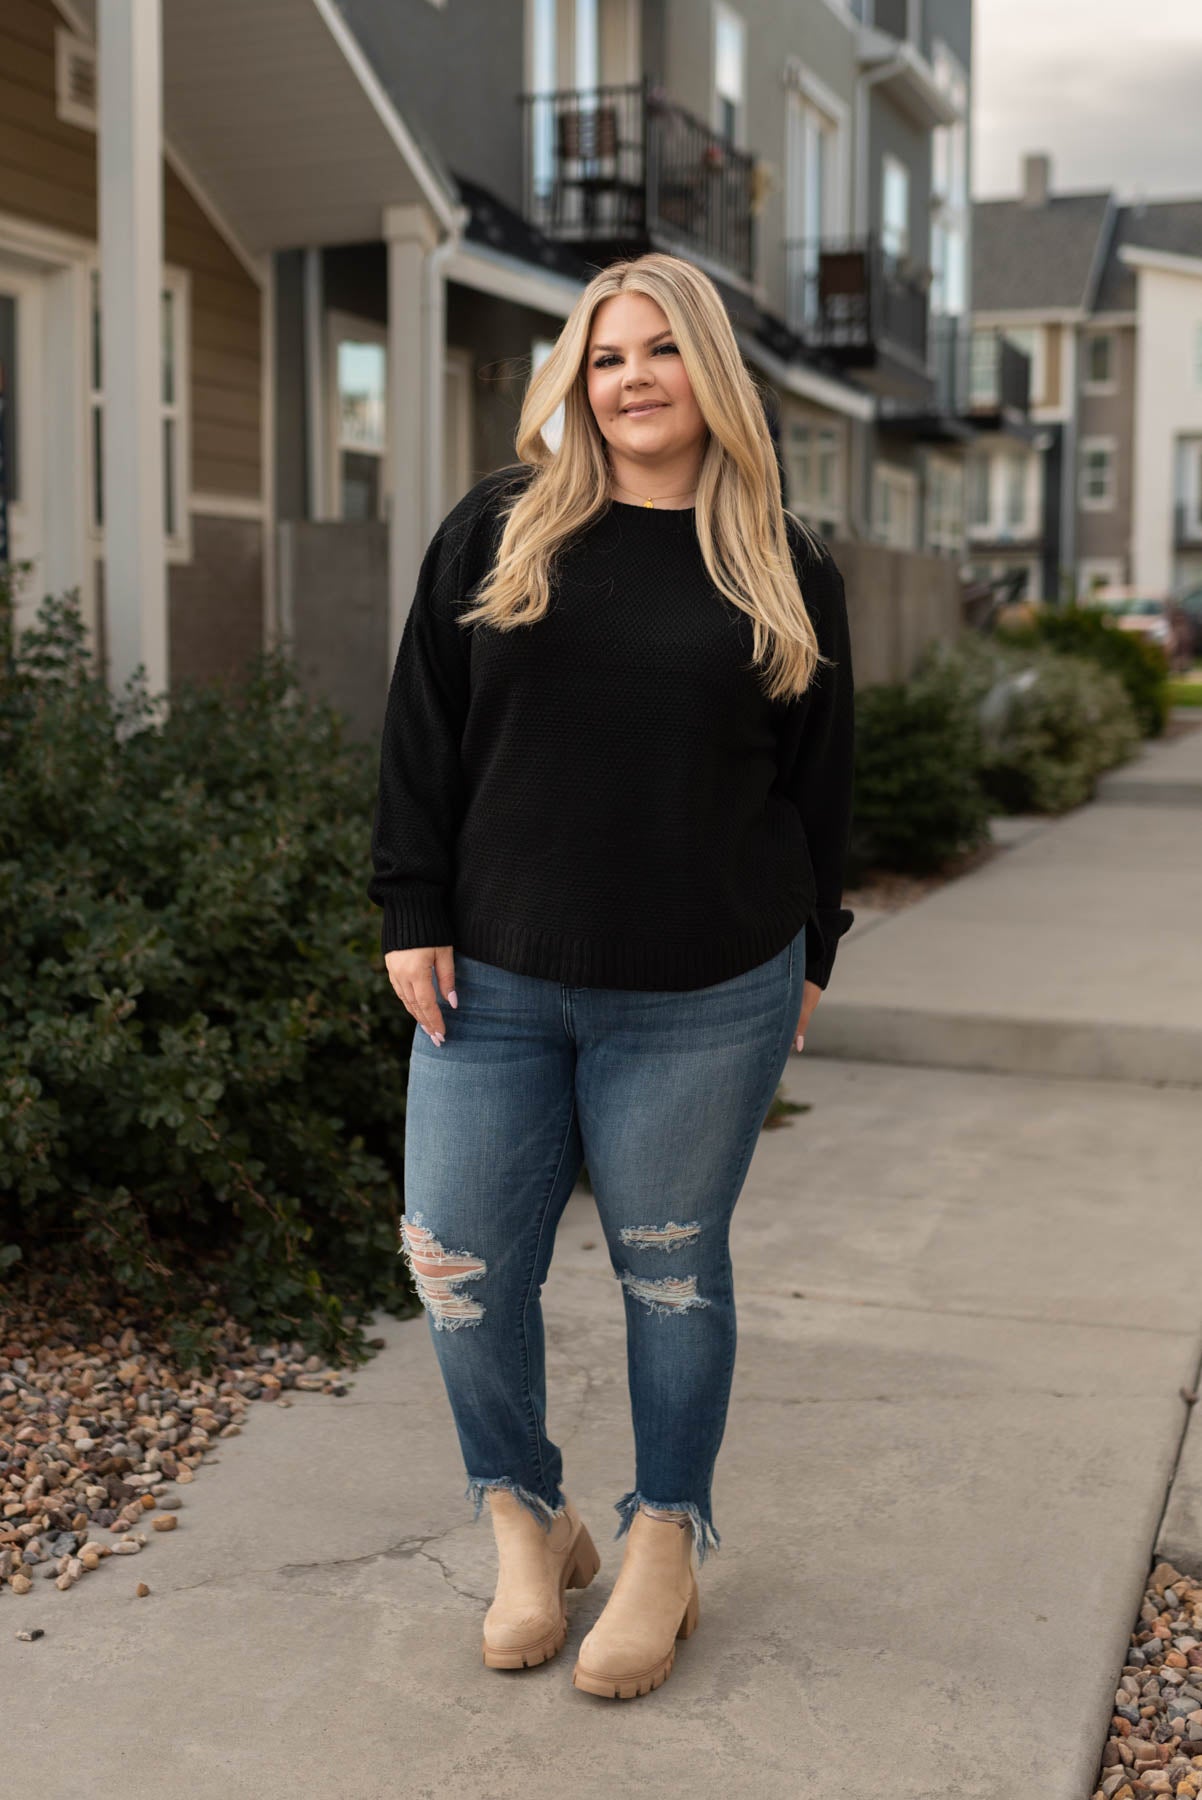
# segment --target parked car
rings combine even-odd
[[[1189,623],[1192,655],[1196,658],[1202,658],[1202,585],[1187,589],[1177,596],[1177,604],[1185,615]]]
[[[1172,595],[1163,592],[1150,594],[1144,589],[1112,587],[1097,588],[1083,597],[1082,604],[1103,609],[1112,614],[1119,628],[1137,633],[1163,649],[1172,670],[1188,669],[1192,664],[1194,653],[1193,631],[1189,616]]]

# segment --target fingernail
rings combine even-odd
[[[445,1040],[445,1035],[441,1033],[433,1034],[432,1040],[436,1046],[442,1047],[441,1046]]]
[[[796,1048],[799,1052],[803,1050],[804,1042],[804,1036],[800,1033],[796,1039]]]
[[[457,994],[455,990],[451,990],[447,996],[448,1000],[452,1007],[457,1007],[458,1003]]]

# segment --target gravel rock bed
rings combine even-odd
[[[1115,1699],[1115,1708],[1092,1800],[1134,1800],[1153,1795],[1194,1797],[1202,1794],[1202,1582],[1178,1571],[1170,1562],[1160,1562],[1152,1571],[1130,1642]]]
[[[291,1406],[291,1390],[346,1395],[346,1369],[332,1369],[299,1343],[257,1342],[232,1318],[222,1329],[211,1374],[180,1370],[171,1357],[166,1333],[141,1311],[102,1309],[86,1298],[55,1290],[53,1301],[6,1301],[0,1309],[0,1598],[47,1594],[46,1581],[65,1592],[113,1556],[137,1555],[149,1540],[145,1525],[158,1534],[176,1529],[183,1490],[225,1439],[239,1434],[252,1402]],[[32,1642],[43,1635],[24,1608],[10,1613],[19,1638]],[[138,1595],[151,1591],[140,1581]]]

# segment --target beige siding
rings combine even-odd
[[[255,498],[261,493],[260,392],[261,360],[260,289],[172,170],[164,165],[164,257],[189,271],[191,276],[192,333],[191,345],[192,489],[209,493]],[[93,132],[58,120],[55,108],[55,31],[65,23],[49,0],[4,0],[0,10],[0,210],[95,242],[97,233],[96,142]]]

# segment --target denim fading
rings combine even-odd
[[[625,1312],[629,1393],[636,1454],[634,1485],[615,1502],[621,1538],[640,1503],[689,1515],[700,1560],[721,1542],[712,1517],[711,1481],[725,1427],[736,1349],[736,1316],[728,1231],[768,1107],[785,1068],[802,1006],[805,927],[779,953],[741,975],[701,989],[670,991],[573,987],[456,954],[457,1009],[442,1003],[447,1038],[440,1048],[416,1027],[408,1077],[402,1250],[416,1281],[449,1400],[478,1519],[488,1487],[505,1486],[545,1525],[564,1507],[562,1453],[547,1434],[544,1329],[540,1297],[561,1216],[585,1162]]]

